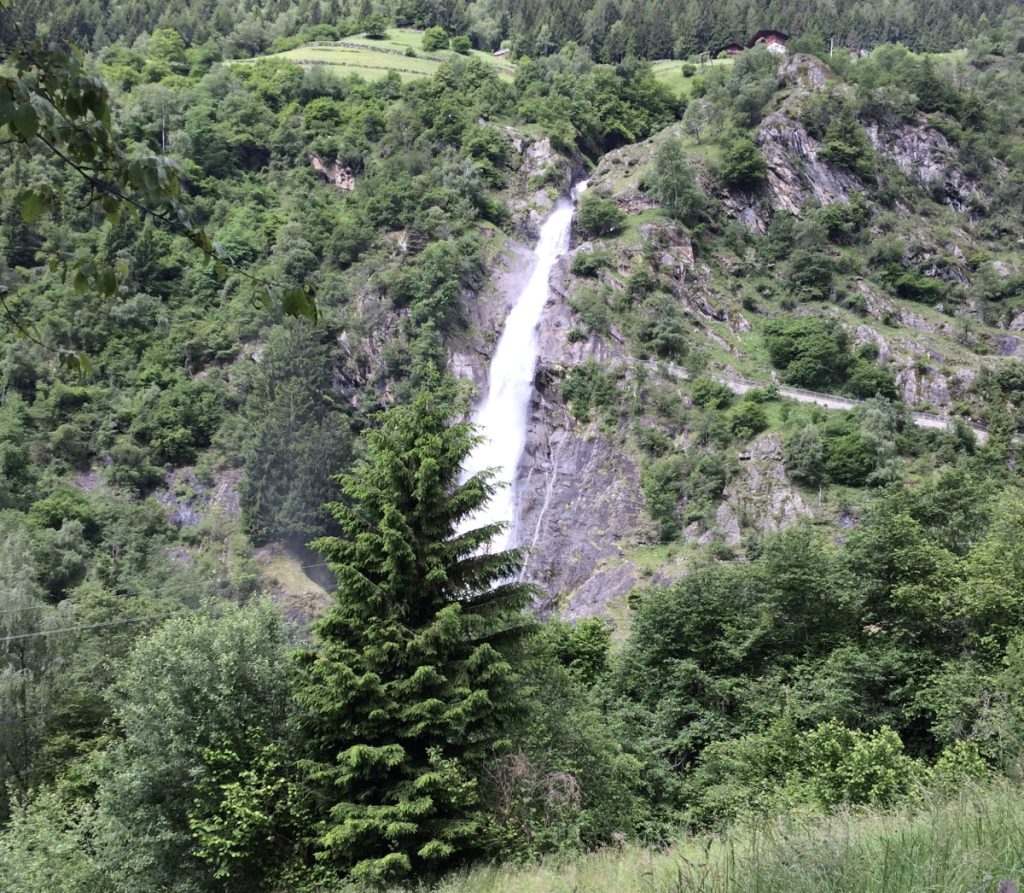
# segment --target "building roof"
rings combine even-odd
[[[716,58],[723,52],[739,52],[743,51],[744,47],[742,44],[732,42],[719,47],[711,51],[710,55],[712,59]]]
[[[783,32],[770,29],[764,29],[756,32],[747,44],[748,47],[754,47],[760,41],[770,38],[774,38],[779,41],[784,42],[789,39],[789,35]]]

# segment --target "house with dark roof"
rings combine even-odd
[[[738,43],[729,43],[711,51],[710,58],[715,59],[725,56],[730,57],[735,56],[743,52],[744,46]]]
[[[782,32],[769,29],[764,29],[755,33],[746,46],[752,48],[761,45],[765,46],[770,52],[781,54],[787,52],[787,43],[790,36]]]

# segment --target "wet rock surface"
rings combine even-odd
[[[525,450],[516,479],[517,525],[515,543],[532,548],[524,577],[539,586],[545,594],[539,609],[547,614],[560,609],[568,616],[589,616],[600,612],[603,605],[627,593],[635,584],[635,572],[630,568],[612,573],[602,565],[622,558],[625,549],[650,533],[639,483],[639,465],[624,447],[615,443],[596,424],[582,425],[573,418],[562,401],[559,383],[565,368],[592,359],[605,363],[622,363],[629,359],[620,343],[593,335],[587,340],[570,343],[566,337],[574,319],[567,298],[570,289],[567,257],[563,259],[552,274],[550,298],[538,332],[539,358]]]
[[[623,547],[635,543],[645,525],[638,466],[602,434],[590,427],[575,426],[558,400],[547,400],[544,390],[538,390],[528,431],[527,449],[520,464],[516,497],[518,517],[515,542],[531,549],[523,578],[537,584],[544,594],[539,607],[543,614],[562,609],[579,617],[600,612],[600,606],[628,592],[633,585],[633,574],[607,575],[600,566],[623,557]],[[605,582],[599,586],[593,578],[600,574]]]

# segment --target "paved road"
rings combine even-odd
[[[798,402],[817,405],[827,409],[840,410],[851,410],[864,401],[857,400],[780,385],[774,385],[780,395]],[[755,389],[769,388],[770,383],[753,381],[748,379],[716,373],[708,373],[710,377],[729,388],[734,394],[743,394]],[[917,427],[944,430],[953,430],[955,421],[943,416],[921,412],[911,412],[912,420]],[[660,364],[651,362],[647,365],[653,370],[665,369],[678,378],[690,379],[689,372],[674,364]],[[988,439],[988,432],[984,427],[976,424],[969,424],[977,439],[978,443],[984,445]]]

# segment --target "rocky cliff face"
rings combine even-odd
[[[822,145],[807,133],[806,129],[791,117],[786,107],[766,118],[759,131],[757,141],[767,164],[767,188],[769,203],[755,218],[762,228],[772,214],[783,211],[798,215],[809,200],[822,205],[828,205],[838,201],[847,202],[851,193],[863,187],[855,176],[823,161],[817,156]]]
[[[594,336],[582,342],[567,338],[575,318],[567,300],[573,286],[566,257],[553,272],[550,297],[538,333],[539,355],[525,449],[515,483],[518,518],[513,543],[530,549],[524,578],[536,583],[544,594],[537,608],[543,614],[558,612],[577,617],[600,614],[608,602],[627,593],[636,584],[637,572],[623,560],[627,548],[651,535],[639,484],[639,467],[635,458],[596,425],[581,425],[571,416],[561,397],[560,382],[566,368],[592,359],[611,364],[627,363],[629,357],[621,343]],[[479,393],[486,389],[488,356],[506,315],[531,273],[534,257],[522,243],[508,243],[489,290],[471,298],[467,306],[478,333],[466,347],[451,352],[450,365],[456,375],[473,381]]]
[[[568,368],[593,360],[605,367],[627,368],[637,363],[627,339],[613,324],[603,336],[588,330],[571,308],[570,297],[585,284],[571,274],[567,257],[552,276],[552,292],[540,329],[540,354],[526,448],[516,481],[518,505],[517,543],[531,549],[525,575],[546,592],[540,610],[573,618],[608,613],[610,604],[646,580],[636,556],[638,548],[657,541],[640,487],[641,458],[625,423],[580,423],[567,409],[560,390]],[[744,367],[747,334],[757,323],[757,311],[739,300],[737,287],[751,261],[724,253],[714,257],[697,256],[687,230],[657,215],[658,204],[643,187],[643,176],[657,139],[606,155],[592,174],[591,188],[611,198],[628,215],[642,215],[638,242],[579,243],[574,252],[603,251],[611,256],[597,283],[621,292],[641,252],[693,327],[695,339],[703,339],[727,372]],[[797,55],[783,62],[779,79],[788,89],[779,107],[763,120],[755,140],[768,166],[764,185],[754,191],[713,192],[728,216],[760,234],[780,211],[801,217],[809,206],[848,202],[856,191],[871,197],[871,185],[820,157],[821,144],[799,121],[800,102],[812,92],[832,87],[832,73],[816,59]],[[959,322],[941,308],[899,302],[866,279],[857,279],[852,287],[862,303],[861,320],[848,326],[855,349],[867,344],[893,366],[898,392],[909,405],[944,411],[969,394],[978,366],[966,346]],[[685,529],[685,543],[739,547],[748,532],[771,532],[823,511],[817,498],[795,488],[785,472],[780,435],[766,432],[740,449],[715,512]],[[966,220],[979,199],[977,187],[965,173],[956,150],[939,130],[923,120],[866,128],[874,151],[904,172],[909,180]],[[904,264],[959,289],[968,286],[967,233],[953,224],[941,237],[925,226],[905,249]],[[545,176],[547,187],[525,191],[514,207],[524,233],[533,233],[572,173],[572,164],[554,158],[549,145],[523,146],[524,165],[533,171],[526,183]],[[509,252],[494,296],[481,298],[476,310],[480,331],[495,333],[528,265],[522,250]],[[472,356],[453,355],[455,369],[485,386],[487,347],[479,341]],[[972,336],[993,352],[1008,355],[1024,349],[1021,338],[1005,333]],[[676,448],[695,443],[685,430],[676,436]],[[686,571],[681,564],[659,571],[661,578]],[[658,364],[645,360],[650,375],[659,377]],[[706,190],[714,191],[713,179],[701,174]]]
[[[565,258],[552,276],[551,296],[540,327],[538,367],[526,448],[517,477],[517,543],[532,549],[524,577],[538,584],[546,595],[542,611],[560,610],[573,617],[599,614],[608,602],[628,592],[635,584],[635,571],[623,561],[626,549],[649,533],[640,490],[638,463],[629,451],[594,424],[583,425],[575,421],[562,401],[559,384],[564,368],[592,359],[611,364],[627,363],[629,357],[620,343],[595,336],[573,344],[566,338],[575,321],[567,299],[572,285]]]

